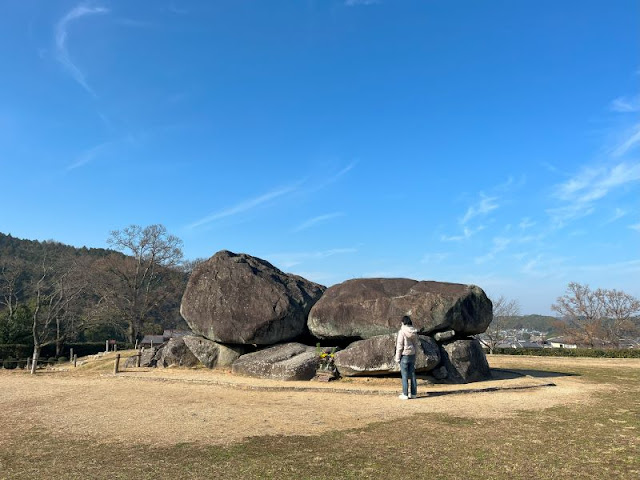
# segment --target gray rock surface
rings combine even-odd
[[[334,359],[336,368],[342,376],[381,375],[399,372],[401,367],[395,361],[395,349],[397,334],[393,333],[354,342],[345,349],[336,353]],[[416,354],[416,372],[428,372],[440,363],[440,353],[438,345],[432,338],[425,336],[420,336],[422,348]]]
[[[448,376],[448,372],[446,367],[445,366],[441,366],[432,370],[431,374],[435,379],[440,380],[445,380]]]
[[[311,310],[308,319],[308,327],[312,334],[321,339],[363,339],[394,332],[398,330],[403,315],[409,315],[415,327],[423,334],[450,329],[463,336],[485,332],[492,319],[492,304],[482,289],[477,286],[429,281],[419,281],[408,279],[369,278],[349,280],[329,288]]]
[[[243,354],[246,353],[247,348],[245,346],[229,345],[224,345],[202,337],[194,336],[184,336],[183,339],[188,348],[203,365],[209,368],[229,366]]]
[[[478,340],[474,338],[466,338],[445,343],[441,345],[442,364],[447,370],[449,380],[455,383],[467,383],[491,379],[491,372],[484,352]]]
[[[309,380],[315,376],[319,360],[314,348],[298,343],[288,343],[270,347],[251,353],[242,356],[232,364],[232,373],[255,377],[282,380]]]
[[[143,350],[141,358],[140,367],[156,367],[157,360],[154,358],[159,348],[147,348]],[[137,360],[135,355],[126,359],[124,363],[124,368],[131,368],[137,366]]]
[[[170,339],[156,354],[154,357],[157,361],[157,367],[164,367],[177,366],[188,367],[192,367],[198,365],[199,361],[187,346],[182,336]]]
[[[220,251],[208,260],[197,266],[192,273],[182,299],[180,312],[194,333],[220,343],[269,345],[293,339],[306,332],[306,320],[310,309],[324,292],[326,288],[298,276],[284,273],[266,261],[244,254],[237,254],[227,251]]]

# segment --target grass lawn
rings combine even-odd
[[[161,479],[238,478],[313,479],[337,478],[530,479],[536,478],[625,479],[640,478],[640,361],[617,362],[614,358],[585,363],[579,359],[555,358],[542,361],[533,357],[489,356],[491,366],[543,375],[551,371],[576,377],[586,386],[600,386],[582,400],[543,408],[512,409],[503,415],[488,417],[457,412],[429,411],[429,398],[422,400],[422,410],[409,412],[387,421],[364,422],[361,427],[330,430],[318,435],[259,435],[221,445],[204,441],[147,443],[137,442],[129,436],[121,441],[102,438],[93,434],[74,438],[64,434],[64,425],[47,424],[35,408],[12,406],[12,392],[0,393],[0,413],[7,406],[12,413],[8,419],[3,412],[0,439],[0,479],[62,478],[67,479]],[[478,409],[487,408],[505,393],[461,394],[456,401],[475,402]],[[147,402],[149,410],[162,400],[162,384],[157,384],[157,397],[137,398],[133,392],[131,402]],[[333,392],[322,393],[322,404],[331,415]],[[0,390],[14,384],[7,380],[20,373],[0,375]],[[515,393],[524,405],[531,397],[531,391],[523,390]],[[73,399],[74,390],[65,383],[66,395]],[[176,419],[169,416],[164,420],[169,428]],[[56,408],[70,408],[63,401]],[[394,398],[400,410],[405,404]],[[286,403],[276,406],[279,410],[287,408]],[[123,408],[120,400],[113,408]],[[184,385],[185,390],[196,387]]]

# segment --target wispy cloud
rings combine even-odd
[[[611,155],[614,157],[620,157],[624,155],[630,151],[637,146],[640,142],[640,124],[636,124],[629,130],[624,141],[623,141],[616,147],[612,150]]]
[[[494,237],[492,243],[493,241],[493,247],[486,255],[479,257],[475,258],[475,263],[480,264],[489,261],[493,260],[497,254],[505,250],[512,242],[511,238],[501,237]]]
[[[211,214],[186,226],[186,228],[193,229],[220,219],[241,214],[284,196],[301,192],[301,188],[309,180],[305,178],[285,187],[276,189],[255,197],[244,200],[235,205]],[[355,167],[356,162],[352,162],[351,164],[324,180],[320,180],[314,187],[305,187],[304,193],[314,192],[319,190],[338,180]],[[322,218],[318,218],[316,223],[325,220]]]
[[[469,239],[470,238],[477,233],[485,229],[485,225],[481,225],[476,228],[472,229],[468,227],[464,226],[462,234],[449,236],[445,235],[440,236],[441,241],[450,242],[457,242]]]
[[[311,218],[303,222],[294,228],[291,232],[299,232],[306,229],[323,222],[330,220],[334,218],[341,217],[345,215],[343,212],[336,212],[332,213],[321,215]]]
[[[211,214],[187,226],[190,229],[196,228],[212,222],[219,219],[232,216],[246,212],[285,195],[293,193],[298,190],[300,183],[294,185],[285,187],[270,191],[266,193],[253,198],[246,199],[230,207]]]
[[[640,163],[627,163],[623,162],[612,166],[595,168],[591,167],[585,168],[575,176],[557,187],[556,194],[560,199],[571,201],[578,204],[585,204],[599,199],[607,195],[611,190],[629,183],[640,181]]]
[[[530,218],[526,217],[520,221],[519,226],[520,230],[525,230],[536,225],[536,222],[532,221]]]
[[[612,101],[610,105],[610,110],[619,113],[631,113],[640,111],[640,94],[632,97],[619,97]]]
[[[91,7],[84,5],[78,5],[67,13],[56,25],[55,30],[55,42],[56,58],[65,68],[79,85],[80,85],[89,93],[95,97],[95,93],[89,85],[85,75],[75,63],[71,59],[68,49],[67,39],[69,26],[74,21],[86,16],[102,14],[106,14],[110,11],[103,7]]]
[[[628,227],[632,229],[640,232],[640,223],[638,223],[636,224],[631,225]]]
[[[107,141],[88,149],[83,152],[70,164],[66,168],[66,170],[72,170],[83,166],[91,162],[98,156],[103,153],[109,148],[119,141]]]
[[[377,4],[381,3],[381,0],[345,0],[344,5],[348,7],[363,6],[365,6]]]
[[[521,267],[521,272],[528,276],[543,278],[553,277],[560,278],[566,274],[567,270],[567,259],[562,257],[549,257],[543,254],[539,254],[532,258],[528,259]]]
[[[264,258],[267,258],[275,264],[282,266],[282,268],[290,268],[311,260],[323,259],[337,255],[342,255],[352,253],[356,253],[359,249],[350,247],[348,248],[337,248],[311,252],[291,252],[275,253],[264,255]]]
[[[442,262],[450,257],[450,253],[444,252],[440,252],[438,253],[433,253],[425,254],[421,260],[421,263],[428,264],[437,264]]]
[[[612,214],[605,222],[604,225],[609,224],[614,222],[627,215],[629,212],[621,208],[617,207]]]
[[[461,220],[460,219],[460,224],[464,225],[465,224],[472,219],[479,216],[485,215],[494,210],[500,207],[498,203],[497,204],[498,197],[489,197],[480,192],[480,200],[475,204],[469,206],[465,214]]]
[[[562,228],[568,223],[590,215],[596,210],[591,204],[576,203],[574,204],[567,205],[560,207],[547,209],[546,213],[550,216],[553,226],[557,228]]]

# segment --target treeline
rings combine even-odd
[[[76,248],[53,241],[42,242],[18,239],[0,232],[0,344],[28,344],[32,346],[34,355],[38,356],[42,349],[51,345],[55,346],[55,355],[59,357],[66,342],[99,342],[109,338],[132,343],[146,333],[162,333],[163,329],[187,328],[179,313],[181,297],[194,262],[184,263],[180,239],[168,233],[163,225],[133,226],[111,232],[107,242],[111,249]]]

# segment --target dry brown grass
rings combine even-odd
[[[323,478],[322,466],[344,478],[396,478],[394,465],[400,465],[419,478],[461,478],[559,478],[580,466],[586,479],[638,472],[638,422],[640,383],[640,360],[490,356],[491,367],[516,371],[521,377],[502,370],[501,379],[465,386],[421,385],[419,400],[398,401],[399,379],[358,380],[329,383],[259,381],[201,369],[130,370],[113,377],[111,357],[92,360],[79,368],[43,371],[34,377],[18,371],[0,371],[0,409],[4,423],[0,443],[0,478],[28,478],[34,474],[57,473],[66,478],[135,478],[179,478],[206,478],[210,475],[233,472],[256,478]],[[477,388],[508,388],[512,390],[459,394]],[[526,476],[522,469],[536,468],[537,474]],[[597,462],[592,465],[586,464],[585,455]],[[552,382],[556,386],[530,388]],[[431,466],[420,470],[414,462]],[[476,475],[485,470],[492,475]]]

